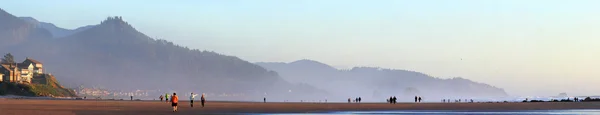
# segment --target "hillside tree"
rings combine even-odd
[[[10,53],[6,53],[8,54],[5,54],[1,61],[3,63],[15,63],[14,58],[14,56]]]

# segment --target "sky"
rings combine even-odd
[[[573,95],[600,95],[600,87],[596,85],[600,78],[600,71],[597,70],[600,65],[600,9],[598,0],[356,0],[116,0],[2,0],[0,7],[16,16],[30,16],[44,22],[49,22],[61,27],[71,29],[87,25],[98,24],[109,16],[121,16],[138,30],[154,38],[163,39],[191,48],[214,51],[224,54],[236,56],[251,62],[289,62],[302,59],[316,60],[340,68],[348,68],[356,66],[378,67],[418,71],[440,78],[461,77],[503,88],[512,96],[553,96],[563,92]]]

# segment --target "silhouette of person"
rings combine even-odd
[[[393,102],[393,97],[391,95],[390,98],[389,97],[388,101],[391,105]]]
[[[418,97],[416,95],[414,99],[415,103],[418,102]]]
[[[447,101],[444,99],[441,101],[444,103]]]
[[[358,97],[358,102],[360,103],[362,99],[360,98],[362,97]]]
[[[396,104],[397,103],[397,99],[395,95],[393,98],[393,103]]]
[[[205,95],[204,92],[201,96],[201,104],[203,108],[205,106],[206,98],[205,100]]]
[[[420,103],[422,99],[421,97],[418,97],[418,102]]]
[[[131,100],[133,100],[133,96],[130,96]]]
[[[266,97],[264,97],[263,102],[266,103]]]

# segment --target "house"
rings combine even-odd
[[[36,73],[43,73],[43,68],[42,63],[36,60],[30,58],[26,58],[25,62],[24,60],[23,63],[24,64],[29,64],[33,65],[33,72]]]
[[[33,66],[32,64],[21,63],[17,64],[19,66],[17,66],[20,71],[19,76],[20,82],[32,83],[31,82],[32,77],[33,79]]]
[[[19,71],[17,66],[16,63],[3,63],[2,65],[1,63],[0,73],[4,74],[3,79],[4,82],[18,82],[20,80],[18,76],[19,76],[20,71]]]
[[[38,61],[29,58],[25,58],[27,59],[21,63],[4,63],[0,64],[0,72],[1,76],[0,81],[6,82],[27,83],[31,83],[32,77],[33,79],[34,74],[42,74],[43,72],[42,64]]]

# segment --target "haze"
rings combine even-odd
[[[35,1],[9,0],[1,2],[0,7],[18,16],[30,16],[45,22],[51,22],[61,27],[72,29],[90,24],[97,24],[108,16],[121,16],[139,30],[152,37],[168,40],[180,45],[198,49],[209,50],[239,57],[252,62],[289,62],[301,59],[317,60],[342,69],[357,66],[367,66],[410,70],[422,72],[440,78],[462,77],[503,88],[511,95],[538,95],[549,96],[564,92],[570,95],[597,95],[600,89],[595,82],[600,81],[600,71],[596,70],[600,63],[600,35],[597,31],[600,27],[599,7],[600,1],[592,0],[573,0],[569,1],[553,0],[455,0],[451,1],[437,0],[377,0],[373,1],[359,0],[214,0],[175,1],[115,0],[80,1],[76,0],[46,1]]]

